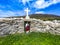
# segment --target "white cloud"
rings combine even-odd
[[[0,17],[5,17],[16,16],[20,16],[24,15],[23,11],[19,11],[15,12],[11,11],[6,11],[0,10]]]
[[[43,0],[38,0],[33,4],[34,6],[33,7],[40,9],[45,8],[53,4],[60,3],[60,0],[51,0],[47,1]]]
[[[19,0],[19,2],[22,2],[25,6],[26,2],[29,3],[29,1],[33,1],[31,0]]]
[[[42,11],[37,11],[39,12],[35,12],[35,14],[44,14],[46,12]]]
[[[53,5],[55,3],[56,3],[60,2],[60,0],[52,0]]]

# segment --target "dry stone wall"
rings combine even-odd
[[[4,18],[0,19],[0,36],[11,34],[20,33],[24,33],[24,22],[23,18]],[[47,21],[45,21],[38,19],[33,19],[35,18],[31,19],[32,21],[31,20],[31,25],[30,29],[31,27],[30,32],[42,32],[45,33],[43,32],[54,34],[59,34],[60,36],[60,20]]]

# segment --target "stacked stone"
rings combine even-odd
[[[60,36],[60,20],[47,21],[45,21],[38,19],[32,18],[34,19],[30,19],[32,20],[31,23],[31,27],[30,32],[42,32],[45,33],[43,32],[54,34],[59,34]],[[3,18],[0,22],[0,36],[11,34],[19,33],[23,33],[24,31],[24,22],[23,18],[15,18],[13,19],[14,18],[10,19],[6,20],[7,19],[3,20]]]

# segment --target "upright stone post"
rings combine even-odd
[[[29,33],[30,31],[30,27],[31,21],[29,15],[28,17],[28,12],[31,10],[28,10],[28,8],[24,11],[26,11],[26,16],[24,20],[24,29],[25,33]]]

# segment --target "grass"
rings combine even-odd
[[[5,37],[0,37],[0,45],[60,45],[60,35],[53,35],[49,33],[43,33],[35,32],[31,32],[33,33],[25,34],[26,33],[22,34],[17,34],[9,35]]]

